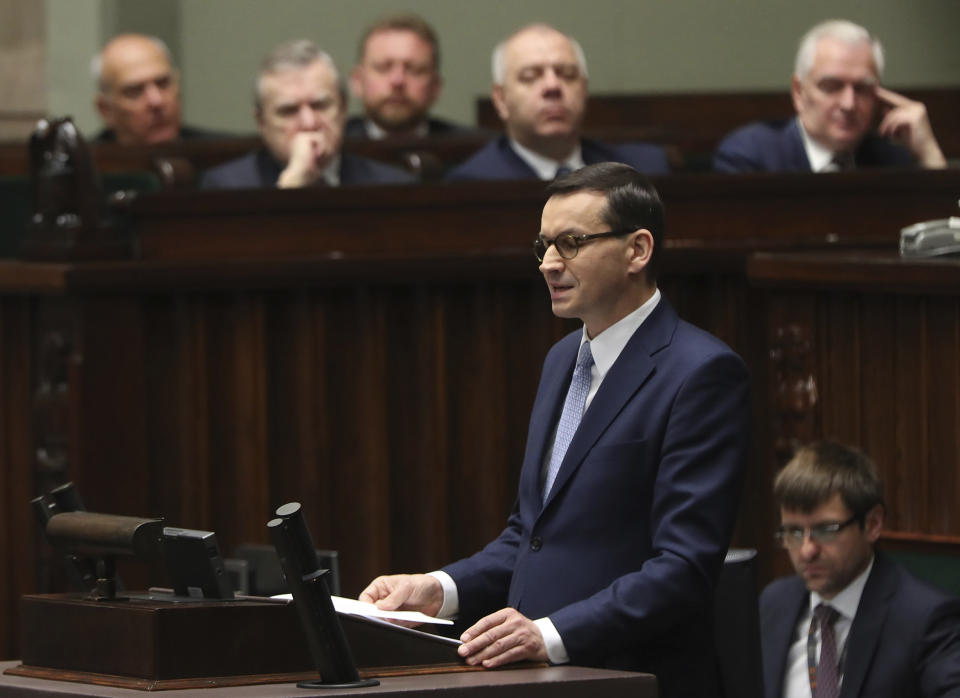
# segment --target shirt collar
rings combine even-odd
[[[639,307],[600,333],[590,341],[590,347],[598,375],[602,379],[619,356],[626,344],[635,332],[652,312],[660,301],[661,295],[657,287],[651,297]],[[581,341],[581,346],[588,338],[584,325]]]
[[[826,601],[816,592],[810,592],[810,606],[811,612],[818,605],[822,603],[832,607],[849,621],[855,617],[864,588],[874,563],[874,559],[872,556],[870,562],[864,571],[852,581],[832,599]]]
[[[797,123],[801,136],[806,154],[811,167],[811,172],[820,172],[836,170],[833,160],[835,153],[812,138],[805,130],[798,115]]]
[[[371,119],[365,117],[364,122],[365,129],[368,137],[373,140],[382,140],[388,137],[389,134]],[[417,125],[412,134],[414,137],[425,137],[429,135],[428,124],[426,119]]]
[[[582,168],[585,164],[582,155],[582,149],[579,141],[569,157],[560,162],[546,157],[527,148],[511,138],[507,140],[510,146],[520,158],[534,170],[539,179],[546,181],[554,179],[559,167],[566,166],[572,171]]]

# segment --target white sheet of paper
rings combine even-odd
[[[408,621],[413,622],[452,625],[454,621],[429,616],[420,612],[410,611],[384,611],[372,604],[342,597],[331,595],[335,610],[340,613],[376,618]],[[292,594],[281,594],[271,598],[292,600]]]

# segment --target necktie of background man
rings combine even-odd
[[[813,698],[838,698],[839,692],[838,657],[834,628],[834,624],[840,615],[834,608],[820,603],[814,610],[814,616],[808,637],[808,655],[812,692]],[[814,667],[812,660],[815,646],[815,627],[820,629],[821,650],[819,660]]]

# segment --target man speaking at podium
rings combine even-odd
[[[418,610],[474,624],[463,633],[460,653],[467,663],[492,668],[519,661],[546,661],[650,672],[658,676],[661,696],[710,697],[718,694],[711,619],[714,587],[732,532],[747,446],[748,376],[742,360],[719,340],[679,319],[656,285],[656,273],[663,241],[663,209],[656,191],[639,172],[623,164],[601,162],[551,182],[535,249],[556,316],[583,320],[583,327],[557,343],[547,355],[530,421],[516,504],[501,535],[478,553],[430,574],[379,576],[359,596],[381,608]]]

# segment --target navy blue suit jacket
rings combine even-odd
[[[447,176],[447,180],[506,180],[537,179],[537,174],[513,149],[505,135],[501,135],[490,142],[467,160],[450,171]],[[583,138],[581,143],[583,160],[587,165],[610,161],[624,163],[646,174],[667,174],[670,169],[665,151],[659,146],[641,143],[610,145]]]
[[[717,148],[714,158],[714,170],[724,172],[811,172],[811,166],[807,157],[796,117],[784,122],[756,122],[743,127],[726,136]],[[909,167],[915,163],[908,150],[874,134],[867,134],[854,153],[854,162],[857,167],[865,168],[889,166]]]
[[[906,698],[960,695],[960,601],[915,579],[899,566],[880,554],[876,554],[873,568],[868,579],[848,637],[840,698]],[[773,581],[763,592],[760,599],[760,615],[765,692],[766,698],[779,698],[782,693],[787,656],[799,618],[809,603],[809,596],[801,577],[794,576]]]
[[[541,506],[541,468],[565,399],[580,343],[580,329],[560,341],[548,352],[530,421],[517,501],[503,533],[479,553],[444,568],[457,584],[461,618],[466,624],[508,605],[532,619],[549,616],[561,637],[573,664],[655,672],[663,698],[682,696],[705,698],[716,695],[716,666],[711,627],[713,589],[730,539],[738,500],[748,438],[747,372],[742,360],[721,341],[679,319],[664,297],[633,335],[600,386],[568,448],[551,493]]]
[[[282,169],[266,149],[260,149],[249,154],[222,164],[205,172],[198,185],[202,189],[270,188],[275,186]],[[340,185],[396,184],[414,182],[416,178],[407,172],[376,161],[341,152],[340,171]]]

